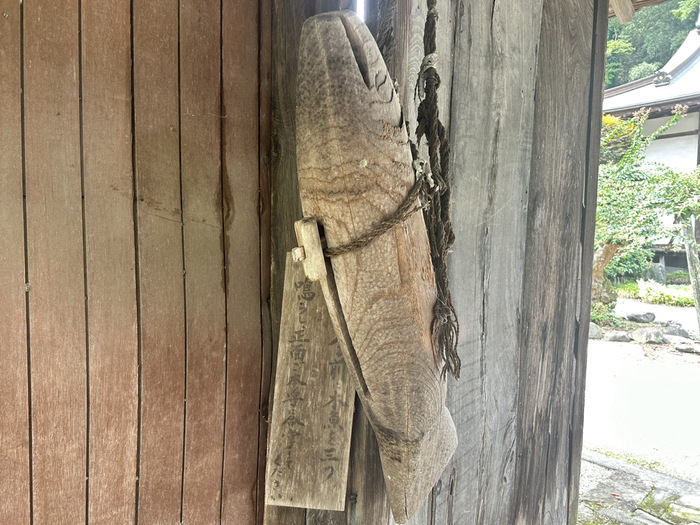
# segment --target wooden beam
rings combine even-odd
[[[662,3],[668,0],[633,0],[633,5],[636,11],[640,10],[641,8]],[[611,5],[607,12],[608,19],[616,15]]]
[[[635,8],[633,4],[632,0],[610,0],[611,7],[615,14],[619,22],[623,24],[630,22],[633,18],[635,13]]]
[[[607,1],[582,2],[578,0],[544,0],[538,59],[531,169],[528,197],[527,228],[519,340],[520,348],[516,466],[514,483],[519,494],[510,523],[570,523],[577,501],[577,481],[571,474],[577,471],[580,461],[583,397],[587,343],[581,324],[588,324],[590,262],[592,258],[592,218],[596,214],[592,191],[595,187],[597,158],[596,135],[589,127],[600,121],[601,63],[602,41],[595,37],[605,30],[595,16]],[[577,87],[563,90],[563,85]]]

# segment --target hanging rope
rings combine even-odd
[[[418,145],[424,136],[428,147],[430,169],[437,188],[423,212],[430,242],[432,260],[435,273],[437,290],[437,301],[433,311],[432,334],[434,347],[438,349],[445,363],[442,373],[450,372],[455,378],[459,378],[461,363],[457,350],[459,331],[458,321],[451,297],[446,260],[448,254],[454,243],[454,234],[451,222],[451,192],[449,174],[450,145],[445,128],[439,118],[437,91],[440,85],[440,78],[437,72],[436,32],[438,16],[436,0],[427,0],[428,11],[424,31],[424,57],[418,79],[417,90],[422,99],[418,108],[416,134]],[[417,154],[417,148],[413,147],[414,159]]]

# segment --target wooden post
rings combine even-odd
[[[461,441],[453,463],[444,473],[436,506],[438,523],[572,523],[577,503],[593,228],[607,2],[589,0],[543,1],[504,11],[488,2],[471,2],[468,12],[460,8],[456,23],[454,82],[451,124],[455,182],[455,251],[451,260],[453,295],[461,319],[463,378],[448,388],[448,406],[454,415]]]

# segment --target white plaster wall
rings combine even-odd
[[[664,164],[676,171],[692,171],[697,165],[698,139],[697,135],[686,136],[657,140],[651,143],[647,150],[646,159],[651,162],[659,162]]]
[[[687,115],[680,119],[681,120],[666,133],[672,134],[690,131],[698,131],[698,123],[700,114],[696,112]],[[644,124],[644,131],[645,135],[650,134],[660,126],[668,121],[671,117],[661,117],[659,118],[649,118]]]
[[[676,171],[692,171],[697,166],[698,148],[698,135],[699,113],[691,113],[683,118],[658,139],[651,143],[647,150],[646,159],[651,162],[663,163]],[[648,119],[644,125],[644,134],[650,134],[664,123],[668,121],[670,117]],[[679,137],[663,138],[664,136],[693,131],[696,134]]]

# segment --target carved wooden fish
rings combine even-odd
[[[346,327],[353,344],[346,358],[355,374],[356,387],[377,436],[390,504],[397,523],[404,523],[417,511],[448,462],[457,445],[455,426],[445,404],[446,383],[441,374],[442,364],[432,346],[431,327],[436,290],[428,240],[422,213],[415,213],[361,249],[332,258],[332,272]],[[344,245],[371,230],[399,207],[413,186],[415,179],[408,137],[395,87],[371,33],[353,12],[346,11],[319,15],[307,20],[302,30],[299,58],[297,112],[297,155],[300,193],[304,217],[314,217],[323,226],[328,247]]]

